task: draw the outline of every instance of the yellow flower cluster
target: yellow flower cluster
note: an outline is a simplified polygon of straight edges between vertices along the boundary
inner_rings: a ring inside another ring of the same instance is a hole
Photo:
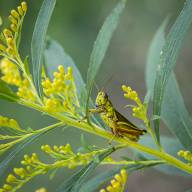
[[[14,168],[13,170],[14,174],[9,174],[6,179],[6,185],[5,183],[1,189],[0,187],[0,192],[7,192],[16,191],[16,189],[20,188],[28,179],[32,177],[32,175],[36,173],[36,171],[34,167],[40,165],[41,163],[38,158],[36,154],[34,152],[30,158],[27,154],[26,156],[25,154],[24,159],[21,163],[24,165],[28,165],[24,168],[22,167],[18,168]],[[42,174],[46,172],[44,169],[42,172]]]
[[[47,76],[44,80],[42,80],[43,91],[45,95],[44,100],[44,109],[48,112],[66,112],[73,116],[77,115],[76,114],[75,108],[80,106],[79,105],[79,104],[77,96],[76,88],[73,75],[72,69],[73,68],[69,67],[66,73],[64,67],[60,65],[57,72],[54,72],[54,78],[52,82]]]
[[[111,184],[106,187],[106,189],[101,189],[100,192],[122,192],[124,191],[127,179],[127,173],[125,169],[122,169],[120,172],[120,174],[116,174],[112,180],[111,179]]]
[[[192,152],[188,151],[181,150],[177,153],[178,155],[179,156],[185,159],[185,160],[189,161],[189,163],[192,167]]]
[[[28,80],[22,76],[17,66],[17,65],[5,58],[1,60],[0,65],[0,70],[2,74],[1,79],[2,80],[7,83],[11,85],[14,85],[18,87],[17,95],[21,98],[27,100],[31,101],[35,101],[36,99],[36,98],[32,90]]]
[[[23,19],[27,10],[27,6],[26,2],[22,2],[20,6],[17,7],[17,10],[11,10],[11,12],[9,16],[9,21],[10,19],[11,24],[9,29],[5,29],[3,30],[4,40],[5,40],[4,42],[0,44],[0,52],[1,52],[9,56],[13,56],[11,57],[17,56],[17,43],[18,33],[20,30],[21,24],[22,26]]]
[[[0,115],[0,127],[7,127],[15,129],[19,129],[20,131],[20,126],[19,125],[15,119],[10,119],[6,117]]]
[[[87,165],[89,163],[94,159],[96,155],[97,155],[104,151],[94,151],[86,153],[75,153],[72,149],[69,143],[64,146],[55,146],[51,147],[48,145],[44,145],[40,148],[55,160],[52,164],[48,163],[48,164],[45,163],[40,160],[39,159],[36,153],[34,153],[30,156],[28,155],[24,155],[24,157],[21,163],[24,167],[15,168],[13,169],[13,173],[8,175],[6,179],[6,185],[5,183],[1,189],[0,187],[0,192],[8,192],[15,191],[20,188],[27,182],[34,177],[41,174],[45,174],[49,171],[54,170],[61,167],[75,168],[75,167],[83,165]],[[125,174],[122,170],[121,175],[122,176],[117,176],[117,181],[119,181],[119,183],[123,184],[123,178],[126,182]]]
[[[67,166],[69,168],[74,168],[80,165],[87,165],[94,157],[97,153],[98,152],[94,151],[89,153],[74,153],[69,143],[64,146],[55,146],[51,147],[48,145],[43,145],[41,148],[42,150],[51,156],[56,159],[64,160],[62,163],[63,166]]]
[[[122,89],[125,93],[124,92],[124,97],[128,98],[129,99],[134,101],[137,105],[138,106],[133,106],[132,110],[133,112],[133,114],[132,115],[137,118],[143,120],[146,125],[148,123],[147,112],[147,106],[141,102],[140,98],[138,96],[137,92],[131,89],[131,87],[123,85],[122,88]]]
[[[22,81],[22,79],[19,71],[16,65],[8,60],[8,59],[5,58],[1,60],[0,64],[0,68],[1,72],[3,75],[1,78],[2,80],[11,85],[20,86]]]

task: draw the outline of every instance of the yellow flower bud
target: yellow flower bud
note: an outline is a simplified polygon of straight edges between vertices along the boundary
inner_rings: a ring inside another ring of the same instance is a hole
[[[5,37],[6,38],[10,37],[13,38],[13,36],[12,32],[8,29],[4,29],[3,32],[3,33]]]
[[[24,13],[22,7],[20,6],[17,7],[18,12],[22,17]]]
[[[4,184],[3,186],[3,190],[4,188],[7,192],[8,191],[12,189],[12,186],[7,184]]]
[[[9,174],[6,180],[7,183],[12,183],[16,181],[16,177],[14,175],[10,174]]]
[[[14,47],[14,40],[13,39],[9,37],[8,39],[7,37],[7,41],[8,47],[9,45],[11,49],[12,48]]]
[[[110,192],[115,192],[114,188],[111,186],[107,186],[107,191]]]
[[[117,191],[118,189],[118,192],[121,186],[119,182],[115,182],[114,184],[113,182],[113,188]]]
[[[16,19],[14,19],[16,18],[11,15],[8,16],[10,17],[8,17],[11,23],[15,24],[16,26],[18,22]]]
[[[121,182],[121,178],[119,174],[116,174],[114,178],[119,182]]]
[[[64,67],[61,65],[60,66],[59,64],[58,69],[60,73],[65,73]]]
[[[22,2],[21,5],[23,11],[26,12],[27,10],[27,3],[26,2]]]
[[[54,151],[59,152],[59,147],[55,145],[53,147]]]
[[[122,183],[126,183],[127,179],[127,173],[125,169],[122,169],[120,172],[122,179]]]
[[[38,160],[39,162],[38,157],[36,153],[32,153],[32,154],[31,158],[32,162],[37,162]]]
[[[25,177],[26,173],[26,172],[24,168],[14,168],[13,170],[15,174],[21,177],[21,178]]]
[[[10,26],[10,28],[13,30],[11,31],[17,32],[17,26],[16,25],[12,23]]]
[[[52,151],[50,146],[48,145],[43,145],[42,147],[41,145],[41,150],[43,150],[43,151],[48,153]]]
[[[13,9],[12,11],[11,9],[11,15],[16,18],[19,19],[20,18],[18,12],[17,11]]]

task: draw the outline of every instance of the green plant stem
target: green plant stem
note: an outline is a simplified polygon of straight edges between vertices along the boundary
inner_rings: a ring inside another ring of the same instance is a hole
[[[146,165],[157,164],[163,164],[167,162],[163,160],[153,160],[137,161],[129,161],[123,160],[125,161],[105,161],[101,162],[101,165],[135,165],[140,164],[144,165],[148,166]]]
[[[104,138],[108,140],[112,139],[113,137],[113,141],[115,141],[119,143],[124,144],[128,147],[130,147],[149,154],[158,158],[166,161],[167,163],[168,164],[178,168],[188,173],[192,174],[192,167],[163,151],[159,151],[140,144],[136,142],[134,142],[124,138],[116,137],[111,133],[101,128],[96,125],[91,125],[86,122],[79,121],[74,119],[72,119],[66,116],[64,116],[58,113],[49,113],[48,115],[52,116],[52,117],[57,119],[63,122],[67,125],[71,126],[76,127],[82,130],[90,133]],[[19,101],[19,103],[26,106],[37,110],[45,113],[45,112],[42,106],[37,105],[33,103],[31,103],[24,101]]]
[[[164,151],[163,147],[161,145],[158,141],[156,136],[153,130],[152,130],[150,122],[149,122],[147,117],[146,116],[146,121],[147,123],[146,124],[147,130],[151,136],[159,150],[162,151]]]

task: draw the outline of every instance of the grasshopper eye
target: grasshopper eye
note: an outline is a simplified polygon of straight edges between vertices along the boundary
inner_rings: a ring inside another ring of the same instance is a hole
[[[97,108],[98,106],[96,103],[95,107]]]

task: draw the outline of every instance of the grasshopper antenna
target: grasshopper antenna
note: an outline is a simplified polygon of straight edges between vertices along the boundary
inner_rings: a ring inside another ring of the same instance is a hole
[[[94,84],[98,92],[99,92],[100,88],[99,90],[99,87],[95,81]]]
[[[114,75],[114,74],[110,76],[106,81],[101,89],[101,91],[105,91],[104,90],[107,85],[108,83],[109,85],[109,82],[113,79]]]

